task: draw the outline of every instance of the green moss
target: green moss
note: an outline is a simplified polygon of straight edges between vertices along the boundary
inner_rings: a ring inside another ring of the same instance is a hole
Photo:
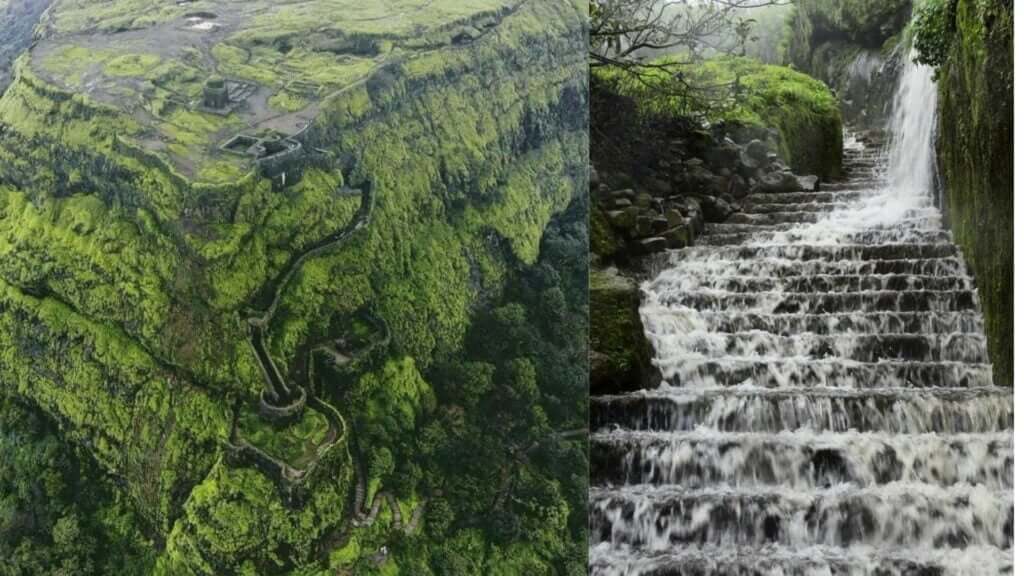
[[[127,54],[112,58],[105,63],[104,70],[105,73],[112,76],[143,76],[152,71],[162,61],[159,56],[152,54]]]
[[[946,62],[939,71],[940,119],[938,150],[947,208],[955,237],[975,278],[983,309],[989,354],[994,366],[994,381],[1000,385],[1013,385],[1013,299],[1012,276],[1013,262],[1012,107],[1013,68],[1012,59],[1012,8],[997,2],[959,0],[956,5],[956,32],[949,47]]]
[[[621,239],[613,230],[606,214],[601,209],[591,209],[589,214],[590,248],[591,252],[601,258],[606,260],[611,258],[624,248],[624,244]],[[591,206],[595,206],[596,202],[591,196]]]
[[[602,357],[599,361],[592,361],[591,374],[592,393],[609,393],[622,390],[643,388],[650,384],[651,366],[651,352],[639,314],[641,299],[639,290],[635,283],[612,270],[592,270],[590,274],[589,300],[590,304],[590,350]]]
[[[273,457],[281,459],[297,469],[302,469],[315,459],[317,449],[325,440],[329,427],[329,423],[324,415],[313,409],[304,410],[301,419],[297,422],[282,426],[276,426],[266,422],[254,409],[246,409],[240,415],[238,423],[240,436]]]
[[[317,483],[315,490],[298,506],[286,504],[275,485],[262,472],[249,468],[232,468],[220,461],[214,466],[206,480],[193,490],[182,518],[175,526],[169,537],[165,554],[159,559],[155,575],[171,575],[183,573],[209,575],[244,572],[259,574],[282,572],[285,568],[309,566],[315,562],[317,542],[343,520],[345,511],[344,496],[348,489],[349,474],[346,470],[347,460],[320,463],[331,464],[329,472],[332,481]]]
[[[716,57],[697,65],[683,67],[678,72],[689,85],[713,92],[714,107],[708,111],[690,90],[682,90],[677,78],[664,69],[655,69],[638,78],[610,73],[605,75],[621,94],[635,97],[644,112],[663,115],[705,115],[709,121],[725,121],[774,128],[780,132],[783,157],[795,170],[818,175],[825,178],[837,177],[841,171],[842,143],[842,120],[837,102],[823,82],[789,68],[764,64],[748,58]]]

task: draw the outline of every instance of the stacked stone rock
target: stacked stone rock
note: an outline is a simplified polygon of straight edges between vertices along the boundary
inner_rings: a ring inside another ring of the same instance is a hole
[[[759,139],[754,139],[741,146],[727,136],[707,147],[700,158],[692,154],[684,140],[674,140],[669,143],[671,160],[660,160],[656,173],[645,180],[645,188],[610,185],[633,182],[627,175],[615,174],[606,183],[597,170],[592,168],[591,186],[598,204],[597,208],[604,211],[611,226],[622,239],[631,254],[642,255],[691,246],[702,232],[706,223],[721,223],[740,207],[738,202],[751,193],[817,191],[818,180],[817,176],[799,176],[793,173],[769,145]]]

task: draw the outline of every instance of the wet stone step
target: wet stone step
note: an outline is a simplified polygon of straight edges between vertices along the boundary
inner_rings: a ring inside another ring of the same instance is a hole
[[[711,260],[718,261],[722,260],[731,261],[750,259],[829,260],[894,260],[944,258],[958,255],[958,248],[953,243],[937,244],[917,244],[902,243],[898,244],[869,245],[857,244],[820,246],[820,245],[799,245],[729,246],[722,247],[710,246],[699,246],[682,249],[681,253],[685,259],[679,264],[685,267],[689,260],[702,261]]]
[[[993,547],[972,547],[936,550],[918,549],[913,550],[897,549],[885,552],[876,549],[855,551],[839,547],[789,548],[773,546],[769,549],[714,548],[641,554],[634,551],[618,552],[603,545],[591,546],[589,576],[933,576],[1012,575],[1012,553]]]
[[[822,334],[852,333],[927,334],[941,334],[958,333],[981,334],[983,330],[982,318],[978,312],[934,313],[901,313],[893,312],[825,314],[819,315],[790,314],[778,315],[771,313],[728,312],[706,312],[701,314],[701,320],[707,330],[726,334],[740,332],[761,331],[773,334],[790,335],[805,333]]]
[[[686,357],[673,362],[657,361],[663,378],[668,385],[679,387],[750,385],[765,388],[788,387],[830,387],[871,389],[912,387],[967,388],[992,386],[991,367],[986,364],[969,364],[958,362],[905,362],[901,361],[866,363],[837,360],[777,359],[694,359]]]
[[[813,232],[817,230],[809,225],[795,225],[790,223],[776,224],[714,223],[705,225],[705,234],[716,234],[725,233],[730,234],[746,232],[751,233],[779,232],[788,233]],[[857,231],[864,232],[890,230],[900,230],[921,229],[931,231],[939,230],[941,226],[941,218],[937,213],[915,218],[902,219],[897,223],[874,226]]]
[[[643,485],[670,485],[693,489],[708,487],[751,489],[763,486],[809,491],[846,484],[863,487],[901,482],[915,482],[946,487],[962,484],[982,485],[995,490],[1013,490],[1013,458],[1012,431],[987,434],[960,434],[946,438],[930,434],[906,434],[893,436],[874,433],[817,434],[808,432],[775,434],[673,434],[642,432],[597,433],[592,436],[590,447],[590,477],[592,485],[606,488]]]
[[[726,219],[726,223],[751,224],[757,224],[814,223],[823,217],[821,213],[791,211],[793,212],[776,212],[768,214],[755,214],[740,212],[733,213]],[[916,208],[904,210],[905,218],[911,219],[938,215],[934,208]]]
[[[843,174],[847,179],[852,180],[874,178],[879,178],[881,175],[877,169],[877,168],[869,166],[862,166],[858,167],[854,167],[844,170]]]
[[[824,182],[819,185],[819,191],[823,192],[836,191],[845,191],[882,190],[885,186],[885,182],[877,178],[861,178],[859,179],[851,179],[834,182]]]
[[[969,290],[973,288],[970,279],[964,276],[923,276],[900,274],[890,275],[827,275],[774,277],[744,276],[723,277],[719,276],[706,276],[682,279],[678,287],[706,289],[739,293],[762,292],[843,292],[928,290],[946,291],[955,290]],[[665,290],[674,288],[669,282],[661,282],[658,289]]]
[[[807,433],[860,431],[896,434],[1013,432],[1012,397],[1009,391],[990,387],[975,389],[873,389],[847,390],[823,388],[797,389],[712,389],[705,393],[687,394],[686,390],[594,398],[591,403],[591,425],[594,430],[622,430],[675,432],[698,432],[697,436],[710,439],[712,435],[707,430],[722,432],[754,432],[773,433],[803,431]]]
[[[697,276],[717,275],[722,276],[732,275],[777,278],[793,275],[805,276],[824,275],[850,275],[854,274],[873,275],[931,275],[946,276],[964,273],[964,266],[960,258],[949,257],[945,258],[884,260],[788,260],[766,261],[762,259],[750,259],[734,261],[705,260],[707,261],[685,260],[685,266],[677,262],[675,266],[688,275]],[[650,285],[658,286],[663,280],[657,277]],[[671,258],[666,264],[672,266]]]
[[[727,223],[771,224],[790,223],[813,223],[818,221],[822,216],[816,213],[796,212],[785,212],[769,214],[751,214],[739,212],[731,215],[726,219]]]
[[[661,335],[655,329],[652,338],[657,341],[658,346],[711,359],[725,357],[796,357],[814,359],[840,358],[863,362],[876,362],[880,360],[955,361],[970,363],[982,363],[988,361],[985,337],[981,334],[955,334],[933,335],[909,334],[852,334],[822,335],[806,334],[783,336],[759,332],[738,333],[721,335],[699,331],[683,333],[672,331]]]
[[[645,487],[612,489],[591,488],[589,521],[591,541],[609,542],[611,546],[664,550],[683,545],[755,547],[776,544],[791,546],[895,546],[948,548],[955,549],[970,545],[1009,548],[1012,544],[1012,493],[975,486],[944,488],[920,484],[896,483],[880,486],[803,491],[780,489],[749,492],[735,490],[699,492],[678,487]]]
[[[781,203],[763,202],[745,204],[743,211],[748,214],[764,214],[797,212],[810,213],[824,213],[855,209],[864,204],[854,201],[846,201],[842,202],[809,202],[805,203],[785,202]],[[922,208],[930,206],[930,203],[922,201],[916,205]]]
[[[844,243],[868,245],[903,243],[926,244],[951,243],[952,239],[949,232],[942,230],[912,229],[893,229],[852,233],[843,239]],[[798,231],[786,232],[780,231],[768,233],[758,232],[723,233],[705,234],[698,239],[698,246],[735,246],[743,244],[796,244],[805,243],[814,239],[813,233]]]
[[[831,203],[838,202],[855,202],[875,195],[868,191],[854,191],[852,192],[801,192],[779,193],[757,193],[746,196],[743,200],[744,205],[769,204],[803,204],[819,202]]]
[[[666,292],[658,295],[658,303],[668,307],[685,307],[700,311],[723,311],[752,310],[777,314],[829,314],[843,312],[944,312],[971,311],[977,309],[976,296],[973,291],[888,291],[845,293],[800,293],[788,292],[755,294],[680,292]]]

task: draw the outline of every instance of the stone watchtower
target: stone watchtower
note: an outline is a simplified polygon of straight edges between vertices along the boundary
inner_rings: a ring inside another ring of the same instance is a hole
[[[219,76],[211,76],[206,82],[203,91],[203,103],[205,107],[212,109],[221,109],[227,107],[229,103],[229,97],[227,87],[224,79]]]

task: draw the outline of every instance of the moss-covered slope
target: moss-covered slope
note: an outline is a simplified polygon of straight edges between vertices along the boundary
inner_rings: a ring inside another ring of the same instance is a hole
[[[705,117],[708,121],[775,129],[780,135],[780,154],[796,171],[814,174],[826,179],[838,176],[841,170],[842,150],[842,120],[837,102],[823,83],[805,74],[785,67],[764,64],[750,58],[719,56],[671,73],[660,68],[655,68],[637,75],[629,75],[618,72],[599,70],[599,79],[617,93],[634,98],[642,112],[665,117]],[[715,105],[708,107],[699,106],[704,99],[695,96],[702,93],[712,94]],[[680,86],[678,75],[686,82]]]
[[[510,263],[534,261],[545,224],[581,192],[586,153],[583,8],[564,3],[469,0],[451,3],[319,1],[293,3],[65,0],[52,7],[37,30],[40,40],[17,61],[15,81],[0,99],[0,386],[41,407],[114,478],[131,498],[157,541],[170,537],[159,568],[168,573],[284,572],[328,557],[326,547],[350,520],[353,477],[347,443],[359,430],[346,429],[312,486],[294,503],[264,474],[224,452],[238,412],[252,407],[265,384],[244,321],[278,292],[278,309],[266,331],[269,354],[290,380],[316,387],[323,398],[343,398],[343,380],[319,377],[308,383],[306,357],[356,312],[378,318],[391,338],[382,354],[406,359],[422,370],[461,347],[473,307],[498,288]],[[344,242],[304,259],[285,283],[280,278],[295,260],[372,208],[372,218]],[[239,103],[213,110],[205,99],[211,76],[241,89]],[[238,153],[219,147],[239,133],[267,146]],[[294,143],[298,152],[268,157]]]
[[[1013,265],[1013,174],[1012,133],[1013,83],[1012,2],[959,0],[951,3],[956,15],[947,57],[939,72],[940,100],[940,119],[938,149],[943,183],[944,206],[957,241],[976,280],[984,313],[989,353],[994,366],[994,379],[1001,385],[1012,385],[1013,309],[1012,269]]]

